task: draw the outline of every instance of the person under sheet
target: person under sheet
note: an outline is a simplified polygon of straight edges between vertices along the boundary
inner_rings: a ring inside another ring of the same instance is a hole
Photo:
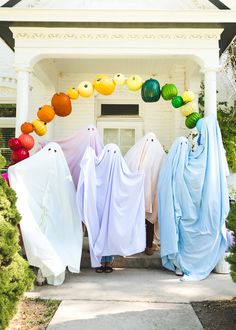
[[[157,194],[156,190],[157,182],[161,165],[163,161],[165,154],[163,148],[157,139],[154,133],[147,133],[144,137],[139,140],[126,154],[124,158],[127,164],[131,171],[144,171],[145,175],[144,191],[145,197],[145,205],[146,239],[146,247],[145,251],[147,255],[153,255],[153,249],[154,223],[157,228]]]
[[[158,188],[158,214],[160,230],[161,250],[161,255],[163,266],[172,271],[179,269],[184,275],[182,280],[201,280],[207,277],[214,268],[219,260],[224,254],[227,247],[225,220],[229,211],[229,200],[226,179],[225,153],[223,147],[221,133],[216,119],[214,115],[202,119],[201,140],[200,144],[195,152],[191,153],[187,139],[183,137],[177,139],[172,146],[160,173]]]
[[[22,217],[20,224],[26,254],[30,265],[37,267],[41,270],[43,277],[46,277],[48,284],[59,285],[63,283],[65,276],[65,270],[68,265],[69,271],[79,273],[82,248],[82,227],[76,203],[76,192],[67,163],[60,146],[54,142],[50,142],[42,149],[29,158],[9,168],[8,173],[11,186],[17,193],[17,207]]]
[[[77,191],[77,205],[88,231],[91,261],[92,267],[100,267],[102,256],[120,255],[123,256],[131,255],[143,251],[145,247],[145,225],[144,218],[145,214],[144,203],[144,173],[132,173],[126,164],[117,145],[113,144],[108,144],[104,148],[101,154],[97,158],[94,150],[90,147],[88,147],[80,164],[81,168],[80,176]]]
[[[79,165],[83,157],[85,151],[88,146],[92,147],[95,151],[96,156],[101,152],[103,147],[103,143],[101,138],[95,126],[93,125],[89,125],[80,129],[77,133],[70,137],[55,142],[60,145],[62,149],[68,164],[75,186],[76,188],[78,183],[80,172],[80,167]]]

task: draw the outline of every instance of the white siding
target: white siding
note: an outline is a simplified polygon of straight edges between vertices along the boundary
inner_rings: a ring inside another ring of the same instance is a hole
[[[87,99],[80,97],[76,100],[72,102],[72,113],[69,117],[61,118],[57,117],[55,121],[54,138],[57,139],[66,137],[71,135],[81,127],[90,124],[96,124],[97,110],[97,104],[101,103],[104,100],[117,103],[119,99],[121,103],[129,100],[140,102],[140,116],[143,117],[143,134],[151,131],[154,132],[164,147],[168,150],[175,137],[190,133],[184,126],[184,118],[180,115],[180,111],[173,108],[170,101],[165,101],[161,98],[158,102],[152,103],[144,103],[141,99],[140,92],[133,92],[128,90],[126,86],[121,86],[111,95],[106,97],[98,95],[93,96]],[[77,74],[67,73],[61,75],[59,79],[59,91],[66,92],[69,87],[77,87],[78,83],[85,80],[93,81],[96,74]],[[160,81],[161,86],[168,82],[175,83],[181,94],[184,89],[184,68],[181,72],[179,71],[170,78],[166,74],[154,78]],[[148,79],[151,77],[141,74],[143,79]],[[111,77],[114,75],[110,74],[108,75]]]

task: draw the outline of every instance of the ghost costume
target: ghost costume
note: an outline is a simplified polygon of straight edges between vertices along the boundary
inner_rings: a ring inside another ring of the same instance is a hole
[[[17,192],[17,207],[22,217],[20,225],[27,257],[30,265],[39,267],[43,275],[49,284],[60,285],[64,280],[66,266],[72,272],[80,272],[80,265],[82,246],[82,227],[76,204],[76,194],[74,185],[63,152],[58,144],[52,142],[47,144],[44,148],[29,158],[9,168],[9,176],[11,187]]]
[[[161,171],[158,186],[158,214],[160,230],[161,250],[161,255],[163,266],[170,270],[175,271],[176,267],[180,269],[184,275],[182,280],[201,280],[207,277],[216,265],[218,261],[224,254],[227,247],[225,220],[228,214],[229,208],[229,202],[226,179],[225,155],[222,142],[221,133],[216,119],[213,115],[203,119],[201,133],[201,140],[200,144],[195,152],[190,153],[190,149],[186,138],[178,138],[171,147],[170,151]]]
[[[77,186],[80,173],[80,167],[79,165],[83,157],[85,150],[89,146],[95,150],[95,154],[97,155],[101,152],[103,147],[103,143],[101,138],[97,131],[96,126],[91,125],[81,128],[74,136],[61,140],[55,141],[60,145],[62,149],[68,164],[75,186],[76,188]]]
[[[104,148],[101,154],[97,158],[94,150],[88,146],[80,165],[81,169],[77,193],[77,204],[81,213],[81,217],[86,225],[88,232],[91,261],[92,267],[100,267],[102,256],[118,255],[125,256],[134,254],[143,251],[145,247],[145,224],[144,219],[145,215],[144,202],[144,191],[143,187],[144,181],[144,173],[132,173],[128,168],[117,145],[113,144],[108,144]]]
[[[156,190],[157,182],[162,161],[165,153],[161,145],[157,139],[154,133],[148,133],[133,146],[126,154],[124,158],[129,168],[133,172],[144,171],[145,175],[144,191],[145,197],[145,215],[146,219],[152,223],[157,223],[157,195]]]

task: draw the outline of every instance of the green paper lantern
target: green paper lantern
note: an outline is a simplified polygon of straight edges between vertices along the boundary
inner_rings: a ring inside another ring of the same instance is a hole
[[[201,116],[198,112],[194,112],[192,113],[188,116],[187,117],[185,121],[185,124],[187,128],[191,129],[195,127],[197,122],[201,117]]]
[[[171,100],[172,98],[177,96],[178,95],[178,91],[176,86],[173,84],[165,84],[162,88],[161,93],[164,100]]]
[[[178,108],[182,106],[184,104],[183,100],[181,96],[177,96],[171,99],[173,100],[171,102],[174,108]]]
[[[158,81],[154,79],[148,79],[150,80],[146,80],[142,86],[141,93],[142,98],[144,102],[157,102],[160,98],[161,92],[160,85]]]

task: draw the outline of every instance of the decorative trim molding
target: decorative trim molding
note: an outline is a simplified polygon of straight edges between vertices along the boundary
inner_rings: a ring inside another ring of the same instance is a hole
[[[157,33],[150,32],[146,32],[144,28],[142,33],[128,32],[122,32],[122,29],[118,32],[113,33],[105,32],[100,33],[96,32],[92,32],[92,28],[90,32],[60,32],[30,32],[13,32],[14,39],[20,40],[24,39],[37,40],[84,40],[128,40],[128,41],[133,40],[207,40],[211,39],[219,40],[220,36],[219,31],[215,32],[198,32],[197,28],[194,32],[172,32],[174,33],[166,32],[155,32]]]

